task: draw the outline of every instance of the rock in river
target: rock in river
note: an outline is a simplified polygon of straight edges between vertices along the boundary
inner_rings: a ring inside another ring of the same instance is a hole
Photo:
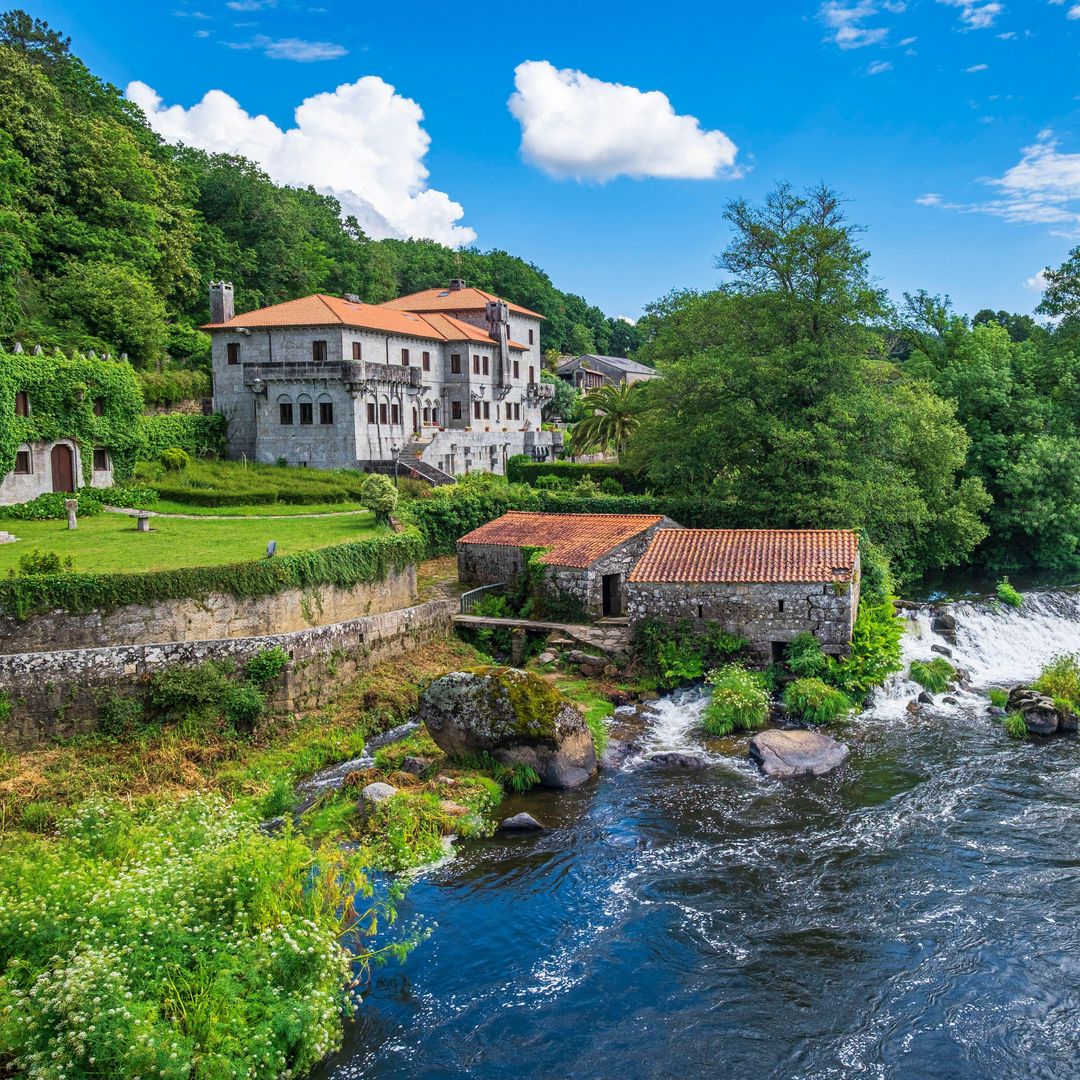
[[[848,746],[816,731],[800,730],[782,730],[771,729],[756,735],[750,742],[749,755],[766,775],[784,779],[812,775],[821,775],[842,764],[850,754]]]
[[[1029,733],[1044,736],[1054,734],[1060,731],[1076,731],[1076,718],[1072,712],[1058,706],[1052,698],[1032,688],[1021,685],[1013,688],[1008,697],[1008,709],[1013,712],[1018,712],[1023,718]]]
[[[663,752],[655,753],[648,757],[647,764],[659,767],[686,769],[703,769],[709,767],[709,762],[699,755],[674,751],[665,751]]]
[[[447,674],[431,683],[420,697],[418,717],[439,747],[450,756],[476,756],[487,753],[506,766],[524,765],[534,769],[543,785],[558,788],[578,787],[596,772],[597,764],[592,736],[580,711],[553,686],[538,676],[517,669],[491,666]]]
[[[522,812],[503,820],[500,825],[500,829],[504,831],[537,831],[545,829],[546,827],[529,814],[525,812]]]

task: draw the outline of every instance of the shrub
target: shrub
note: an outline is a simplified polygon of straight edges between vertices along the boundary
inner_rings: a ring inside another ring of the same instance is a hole
[[[601,494],[614,496],[624,494],[625,490],[622,483],[613,476],[607,476],[602,479],[599,484],[599,490]]]
[[[1023,597],[1010,582],[1008,577],[1004,577],[997,583],[996,590],[996,595],[999,600],[1009,606],[1015,608],[1021,607],[1023,603]]]
[[[19,823],[21,828],[28,832],[43,833],[51,831],[55,823],[56,805],[43,801],[29,802],[23,807]]]
[[[817,678],[799,678],[786,687],[783,696],[783,701],[790,714],[801,721],[815,725],[827,725],[836,723],[846,718],[853,710],[852,702],[845,694]]]
[[[736,731],[752,730],[763,726],[769,715],[769,696],[764,675],[737,664],[729,664],[709,673],[708,681],[712,687],[712,695],[704,711],[702,722],[706,732],[714,736],[726,736]]]
[[[245,665],[245,672],[249,679],[257,686],[262,687],[282,673],[289,662],[289,655],[280,647],[275,646],[261,651],[249,658]]]
[[[99,706],[97,725],[100,732],[106,736],[117,738],[134,734],[145,726],[145,709],[142,701],[134,697],[117,694],[112,694]]]
[[[998,688],[992,688],[989,692],[989,699],[992,705],[999,708],[1004,708],[1007,706],[1009,694],[1004,689]]]
[[[1032,685],[1036,690],[1053,698],[1066,701],[1073,710],[1080,706],[1080,654],[1060,654],[1053,657],[1043,669]]]
[[[508,459],[506,469],[507,480],[513,484],[526,484],[540,488],[540,479],[544,477],[556,477],[571,486],[582,477],[589,477],[602,486],[605,480],[610,479],[619,484],[619,491],[612,491],[611,494],[620,494],[624,491],[642,491],[642,480],[635,473],[621,465],[605,462],[590,463],[563,461],[535,462],[527,455],[514,455]]]
[[[18,571],[19,576],[44,575],[51,575],[75,571],[75,559],[70,555],[63,557],[54,551],[43,551],[36,548],[19,556]]]
[[[166,413],[139,417],[136,429],[138,460],[156,461],[164,450],[171,447],[181,447],[194,458],[224,454],[227,423],[225,418],[221,413],[210,415]]]
[[[264,695],[254,687],[242,685],[229,685],[224,693],[221,702],[222,711],[234,730],[245,733],[250,732],[265,713],[266,703]]]
[[[212,392],[210,376],[206,371],[170,368],[163,371],[140,371],[136,373],[142,392],[144,401],[149,405],[166,406],[176,405],[182,402],[209,397]]]
[[[102,496],[110,506],[129,508],[142,508],[156,503],[159,499],[159,494],[156,489],[140,483],[127,483],[114,486],[104,491]]]
[[[192,457],[187,451],[179,447],[169,447],[162,451],[158,459],[163,467],[168,471],[179,472],[190,466],[192,462]]]
[[[929,661],[916,660],[911,662],[909,669],[909,677],[915,682],[931,693],[942,693],[956,676],[955,668],[944,658],[939,656]]]
[[[360,491],[359,502],[374,514],[377,521],[381,523],[387,523],[398,502],[398,492],[393,483],[389,478],[380,474],[370,474],[365,480]]]
[[[646,677],[655,681],[661,688],[670,689],[685,681],[691,681],[702,678],[707,671],[718,666],[745,647],[746,641],[725,632],[713,623],[698,632],[690,620],[683,620],[674,625],[658,620],[644,620],[635,626],[632,648],[638,666]]]
[[[64,520],[67,514],[65,502],[73,497],[77,503],[77,514],[81,517],[93,516],[103,512],[104,489],[82,488],[77,493],[51,492],[45,493],[27,502],[0,507],[0,517],[15,520]]]
[[[1020,740],[1028,738],[1029,732],[1026,723],[1022,714],[1015,712],[1007,715],[1003,720],[1003,725],[1007,734],[1012,738]]]
[[[785,659],[788,670],[796,677],[824,677],[829,667],[829,658],[825,656],[817,639],[812,632],[801,632],[789,643],[785,652]]]
[[[587,475],[581,478],[574,486],[572,490],[575,496],[579,497],[590,498],[597,497],[600,493],[600,488],[596,481]]]
[[[550,474],[546,474],[537,477],[533,485],[536,489],[548,491],[559,490],[565,490],[573,487],[573,481],[568,477],[561,476]]]

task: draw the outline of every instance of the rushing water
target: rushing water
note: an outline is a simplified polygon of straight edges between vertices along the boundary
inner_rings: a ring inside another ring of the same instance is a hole
[[[715,764],[699,773],[651,768],[639,758],[578,792],[534,794],[515,801],[552,827],[543,834],[462,843],[456,857],[418,879],[403,912],[434,931],[403,966],[379,970],[342,1051],[326,1064],[322,1077],[421,1078],[822,1078],[1080,1078],[1080,750],[1074,738],[1022,744],[1007,739],[979,690],[1029,677],[1055,651],[1080,649],[1080,597],[1070,592],[1030,596],[1020,613],[967,602],[950,608],[960,624],[955,659],[971,672],[976,692],[912,716],[903,708],[917,689],[898,676],[847,732],[853,755],[843,770],[816,780],[783,784],[762,777],[731,744],[702,747],[696,721],[701,701],[663,701],[646,717],[645,748],[705,750]],[[931,656],[930,618],[922,610],[911,618],[909,656]]]

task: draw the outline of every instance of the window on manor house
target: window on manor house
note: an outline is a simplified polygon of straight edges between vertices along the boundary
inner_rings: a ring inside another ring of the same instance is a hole
[[[530,328],[528,331],[528,342],[530,345],[534,343],[534,329]]]
[[[94,398],[92,402],[92,411],[95,416],[102,416],[104,411],[104,403],[102,398]]]
[[[235,365],[240,363],[240,344],[237,342],[227,343],[227,362],[231,365]]]
[[[456,400],[451,402],[451,417],[455,420],[460,420],[462,417],[462,403]]]
[[[17,391],[15,397],[15,415],[23,417],[29,416],[30,410],[28,393],[24,391]]]
[[[483,404],[483,419],[490,419],[490,403],[485,401]]]
[[[480,359],[479,354],[473,354],[473,374],[480,374]]]
[[[474,401],[474,419],[481,419],[481,403],[478,401]]]
[[[430,352],[424,351],[422,354],[422,369],[425,371],[430,371],[431,367]]]
[[[451,373],[456,374],[461,374],[461,354],[451,354]]]
[[[293,406],[291,402],[281,402],[279,405],[279,421],[281,425],[288,426],[292,426],[294,421],[293,414]]]
[[[535,382],[535,370],[534,366],[529,365],[529,382],[531,383]]]
[[[376,424],[376,405],[372,402],[367,402],[367,422],[370,424]]]
[[[516,379],[520,378],[520,362],[514,359],[513,364],[513,378]]]
[[[332,425],[334,421],[333,410],[333,402],[323,401],[319,403],[319,421],[320,425]]]
[[[31,454],[29,450],[19,450],[16,455],[16,459],[14,471],[17,474],[29,474],[32,472],[31,463]]]
[[[388,423],[388,409],[386,403],[379,403],[379,420],[380,424],[385,425]]]
[[[312,425],[314,421],[314,411],[312,402],[299,402],[299,422],[301,426]]]
[[[401,351],[401,362],[402,366],[410,366],[410,358],[409,349],[403,348]]]
[[[482,365],[483,375],[489,375],[489,356],[485,355],[482,358]]]
[[[107,451],[103,448],[95,448],[93,451],[93,469],[96,473],[110,470],[109,457]]]
[[[312,361],[318,363],[322,363],[326,361],[327,357],[327,342],[324,340],[317,340],[312,342]],[[303,423],[302,417],[300,422]]]
[[[391,404],[391,422],[392,426],[396,426],[400,424],[400,406],[397,402]]]
[[[353,341],[351,346],[352,352],[352,360],[358,361],[362,359],[362,345],[360,341]]]

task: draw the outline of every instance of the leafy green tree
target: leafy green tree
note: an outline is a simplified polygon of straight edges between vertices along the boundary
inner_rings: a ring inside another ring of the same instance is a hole
[[[376,521],[382,524],[387,524],[398,502],[398,492],[392,480],[382,474],[372,473],[365,479],[360,491],[360,502],[375,515]]]
[[[596,347],[592,330],[588,327],[576,322],[571,328],[570,337],[570,352],[575,355],[591,354],[595,352]]]
[[[638,384],[621,383],[614,385],[604,385],[584,395],[580,402],[582,417],[575,425],[571,437],[571,450],[575,455],[598,451],[605,452],[610,448],[621,455],[639,424],[642,401]]]
[[[572,384],[548,371],[541,371],[541,381],[554,386],[554,396],[542,407],[542,418],[547,421],[557,418],[569,423],[576,421],[580,415],[580,393]]]

